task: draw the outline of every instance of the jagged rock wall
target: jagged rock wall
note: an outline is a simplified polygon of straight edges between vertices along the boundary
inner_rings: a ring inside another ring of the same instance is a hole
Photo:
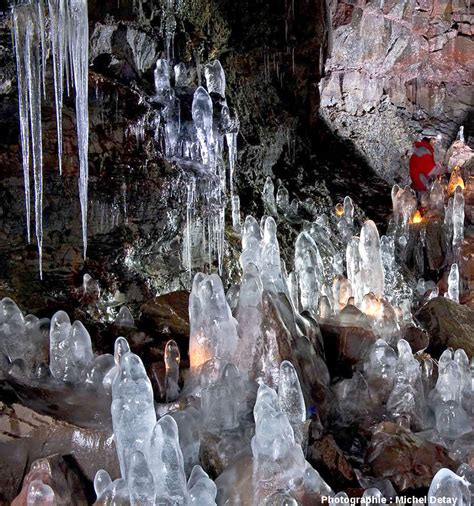
[[[408,164],[413,141],[422,133],[442,134],[440,158],[455,136],[461,124],[466,124],[466,133],[472,136],[474,97],[472,86],[474,74],[474,9],[469,6],[471,0],[382,0],[377,2],[361,0],[333,1],[331,5],[332,31],[330,39],[330,57],[326,62],[324,78],[321,82],[321,116],[339,136],[352,141],[361,155],[367,159],[371,167],[387,181],[406,181]]]

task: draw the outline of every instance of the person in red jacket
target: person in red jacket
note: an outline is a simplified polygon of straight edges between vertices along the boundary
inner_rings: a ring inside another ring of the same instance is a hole
[[[412,183],[412,188],[418,192],[422,192],[428,190],[431,180],[440,173],[440,167],[436,164],[434,156],[434,145],[437,139],[425,137],[420,141],[415,142],[415,149],[410,159],[409,166],[410,176]]]

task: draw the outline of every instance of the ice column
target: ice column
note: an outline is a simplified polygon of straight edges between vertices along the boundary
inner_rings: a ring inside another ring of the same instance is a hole
[[[372,292],[376,297],[381,298],[384,293],[384,274],[381,256],[379,234],[374,221],[368,220],[363,226],[361,230],[359,246],[362,295]]]
[[[233,316],[226,300],[221,279],[216,274],[208,275],[199,272],[194,278],[189,307],[190,323],[190,340],[189,349],[191,370],[195,370],[213,357],[218,357],[226,363],[231,363],[235,358],[234,354],[238,345],[237,323]]]

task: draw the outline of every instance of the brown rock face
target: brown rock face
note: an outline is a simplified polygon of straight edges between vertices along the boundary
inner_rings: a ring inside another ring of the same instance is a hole
[[[437,357],[448,347],[456,349],[463,348],[469,357],[474,356],[474,310],[443,297],[439,297],[431,300],[420,309],[416,315],[416,318],[429,334],[430,340],[430,344],[427,350],[432,356]]]
[[[347,460],[344,454],[337,444],[332,435],[326,435],[319,440],[313,442],[308,448],[307,455],[307,459],[315,469],[318,469],[324,479],[335,489],[345,488],[353,482],[355,478],[355,474],[351,465]]]
[[[474,18],[465,2],[448,2],[441,0],[422,2],[407,1],[361,2],[332,0],[331,7],[333,32],[330,37],[330,54],[325,67],[326,74],[321,83],[321,115],[334,131],[347,140],[352,142],[374,170],[388,181],[406,181],[412,143],[423,131],[443,134],[443,140],[437,154],[441,162],[443,152],[449,145],[461,124],[466,120],[474,102],[471,85],[473,75],[474,39],[465,35],[473,34]]]
[[[38,459],[47,459],[52,470],[51,476],[58,482],[58,488],[67,497],[68,490],[75,494],[78,475],[81,481],[80,489],[93,499],[92,482],[97,471],[102,468],[107,470],[115,479],[120,475],[114,442],[110,432],[81,428],[37,413],[27,408],[16,404],[10,407],[0,403],[0,474],[2,478],[2,487],[0,491],[0,505],[4,500],[9,504],[20,491],[24,475],[30,464]],[[65,500],[62,504],[85,504],[84,500],[78,503]]]
[[[189,293],[185,291],[178,291],[163,295],[145,303],[141,308],[142,316],[143,320],[148,320],[152,322],[157,326],[157,330],[163,331],[167,329],[170,333],[188,339],[189,335],[189,320],[188,307]]]
[[[342,326],[324,322],[321,326],[321,331],[323,336],[328,364],[330,371],[333,375],[341,374],[350,377],[352,372],[352,367],[360,361],[377,339],[373,331],[362,327],[348,326]]]
[[[399,492],[427,487],[429,487],[433,476],[439,468],[446,467],[451,469],[455,468],[455,462],[450,459],[445,448],[420,438],[408,430],[390,422],[385,422],[377,426],[368,449],[366,460],[371,469],[370,474],[381,479],[385,478],[390,480]]]

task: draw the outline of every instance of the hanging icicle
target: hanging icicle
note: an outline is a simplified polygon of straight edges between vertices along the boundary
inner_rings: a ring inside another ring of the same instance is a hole
[[[46,41],[51,39],[51,46],[56,112],[59,172],[62,173],[63,138],[62,133],[62,114],[65,76],[67,91],[73,84],[76,94],[76,117],[80,170],[79,181],[84,257],[87,251],[88,149],[89,126],[88,107],[88,44],[89,40],[87,0],[48,0],[48,10],[49,22],[46,21],[44,0],[32,0],[12,7],[13,34],[17,68],[20,126],[25,195],[26,221],[28,242],[31,242],[31,216],[30,167],[33,167],[34,193],[35,233],[38,247],[40,276],[42,279],[42,255],[43,233],[42,213],[43,207],[43,163],[41,109],[41,94],[46,95],[46,66],[47,50]],[[47,25],[50,31],[49,36],[46,32]]]
[[[86,258],[87,250],[88,170],[89,117],[88,110],[88,48],[89,38],[88,17],[87,0],[69,0],[70,9],[69,18],[69,45],[71,52],[74,84],[76,92],[76,119],[80,168],[79,185],[79,190],[81,210],[84,258]]]
[[[24,180],[27,229],[28,242],[31,240],[30,217],[30,156],[32,160],[33,171],[34,191],[35,232],[38,247],[40,279],[42,276],[42,258],[43,226],[42,222],[43,178],[42,135],[41,112],[41,92],[44,70],[42,64],[43,60],[44,40],[40,31],[41,27],[44,21],[40,21],[44,11],[39,6],[40,2],[19,5],[13,8],[13,33],[17,64],[20,125],[20,132],[22,147],[22,156]]]

